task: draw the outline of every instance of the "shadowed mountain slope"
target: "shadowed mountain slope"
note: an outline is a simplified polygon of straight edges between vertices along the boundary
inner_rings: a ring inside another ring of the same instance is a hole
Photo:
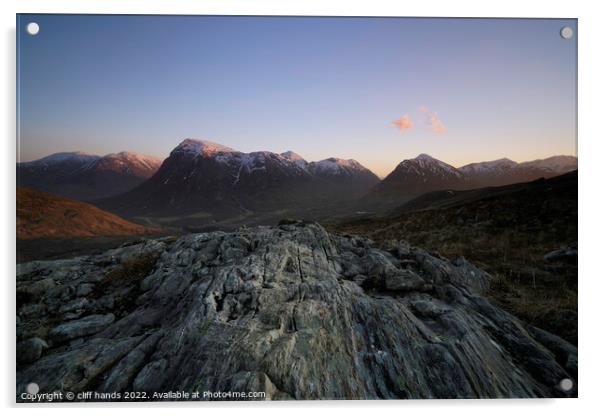
[[[65,152],[56,154],[34,161],[17,164],[17,185],[23,186],[75,199],[90,201],[115,195],[125,192],[135,187],[154,174],[162,163],[161,159],[132,152],[123,152],[110,154],[103,156],[90,155],[79,152]]]
[[[186,139],[174,148],[157,173],[144,183],[129,192],[100,202],[102,207],[125,216],[160,216],[195,215],[199,218],[204,215],[214,218],[245,216],[261,213],[320,206],[321,201],[326,200],[332,203],[342,200],[348,201],[369,190],[379,180],[374,174],[355,161],[331,158],[320,162],[308,162],[292,152],[280,154],[264,151],[244,153],[213,142],[191,139]]]
[[[577,240],[578,190],[577,171],[552,178],[505,186],[462,191],[438,191],[423,195],[391,211],[385,216],[364,218],[328,225],[329,229],[368,237],[382,247],[388,247],[393,240],[401,239],[449,257],[463,256],[493,276],[492,286],[488,294],[496,303],[530,323],[539,326],[577,344]],[[569,256],[551,255],[558,252],[574,253]]]

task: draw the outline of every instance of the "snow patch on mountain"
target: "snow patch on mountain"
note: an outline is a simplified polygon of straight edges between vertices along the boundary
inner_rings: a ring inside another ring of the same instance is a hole
[[[287,151],[285,152],[280,154],[280,156],[284,157],[284,158],[297,164],[298,166],[305,167],[308,163],[303,157],[296,153],[292,151]]]
[[[172,152],[187,153],[194,155],[212,155],[216,153],[226,153],[237,152],[237,151],[229,147],[213,142],[205,140],[190,139],[190,138],[181,142]]]
[[[23,162],[18,165],[26,167],[29,166],[47,166],[59,163],[68,162],[75,162],[84,164],[85,163],[93,162],[101,158],[100,156],[90,154],[83,152],[75,151],[77,152],[61,152],[52,154],[43,158],[28,162]]]
[[[577,169],[577,158],[573,156],[559,155],[561,156],[554,156],[544,159],[540,159],[521,163],[520,166],[526,168],[535,168],[547,170],[554,172],[567,171]]]
[[[310,162],[310,168],[314,173],[337,174],[344,174],[349,173],[352,171],[363,172],[368,170],[355,160],[351,159],[341,159],[332,157],[327,159],[316,162]]]
[[[112,163],[118,165],[129,167],[135,167],[152,171],[155,171],[162,164],[162,159],[152,156],[145,155],[137,152],[121,151],[123,152],[109,154],[102,157],[98,162]]]
[[[494,173],[507,171],[515,168],[520,164],[507,158],[502,158],[496,160],[477,163],[473,163],[463,166],[458,169],[461,172],[465,174],[482,173]]]
[[[327,175],[335,175],[339,174],[348,175],[355,173],[365,173],[370,171],[358,162],[352,159],[346,160],[333,157],[316,162],[308,162],[300,155],[292,151],[287,151],[279,154],[267,151],[260,151],[244,153],[220,144],[204,140],[190,139],[184,140],[173,150],[171,154],[183,153],[193,155],[201,155],[213,158],[216,162],[227,164],[238,169],[233,182],[238,184],[241,172],[251,173],[255,171],[266,169],[265,162],[269,159],[271,164],[281,165],[284,170],[288,170],[294,174]]]
[[[250,173],[256,170],[265,170],[266,159],[270,157],[269,152],[252,152],[247,154],[243,154],[241,158],[241,169],[246,169],[248,173]]]
[[[407,170],[420,175],[423,176],[427,174],[448,174],[460,178],[462,174],[458,169],[431,156],[423,153],[412,159],[407,159],[403,161],[398,165],[397,169],[403,170]]]

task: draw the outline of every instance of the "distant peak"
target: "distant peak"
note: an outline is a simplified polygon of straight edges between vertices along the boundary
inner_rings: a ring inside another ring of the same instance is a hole
[[[421,160],[435,160],[434,158],[429,155],[425,153],[421,153],[414,159]]]
[[[331,158],[328,158],[318,162],[316,163],[323,163],[321,162],[328,163],[332,163],[340,165],[348,165],[354,162],[352,159],[347,160],[334,157],[329,157]]]
[[[55,153],[37,160],[26,162],[21,163],[21,165],[26,166],[30,165],[59,163],[67,161],[87,162],[96,160],[100,158],[100,156],[94,155],[79,151],[74,151],[72,152],[63,152]]]
[[[145,156],[137,153],[126,151],[120,151],[122,152],[114,153],[110,153],[102,157],[105,158],[119,158],[138,157],[143,157]]]
[[[126,151],[122,151],[117,153],[116,154],[116,155],[121,156],[145,156],[141,154],[136,152]]]
[[[360,164],[360,163],[353,159],[342,159],[334,157],[332,157],[316,162],[311,163],[320,168],[327,169],[348,168],[356,170],[368,170]]]
[[[298,154],[294,152],[289,150],[280,154],[283,157],[289,160],[294,161],[304,161],[305,159],[301,156]]]
[[[49,158],[56,159],[65,159],[75,157],[99,157],[82,151],[74,151],[72,152],[61,152],[52,154],[44,158],[45,159]]]
[[[174,150],[175,151],[188,153],[195,154],[203,154],[207,155],[215,153],[223,152],[227,153],[231,152],[235,152],[235,150],[229,147],[213,142],[205,140],[200,140],[189,138],[187,138],[180,143]]]
[[[471,163],[462,167],[462,168],[467,167],[493,167],[501,165],[509,165],[514,166],[518,164],[518,163],[508,158],[499,158],[501,159],[489,160],[490,161],[477,162]]]
[[[135,160],[145,162],[159,163],[163,160],[157,157],[144,154],[136,152],[128,151],[122,151],[117,153],[111,153],[104,156],[103,155],[103,159],[113,159],[130,160]]]
[[[563,155],[556,155],[558,156],[553,156],[543,159],[539,159],[520,163],[520,166],[526,167],[530,167],[541,168],[556,171],[566,171],[576,169],[578,161],[577,157],[573,156]]]

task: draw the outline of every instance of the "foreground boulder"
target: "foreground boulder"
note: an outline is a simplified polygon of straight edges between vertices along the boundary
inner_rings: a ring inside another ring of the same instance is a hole
[[[266,399],[371,399],[426,398],[576,397],[577,348],[542,330],[526,325],[483,298],[491,277],[462,258],[451,261],[403,243],[386,252],[375,248],[368,239],[330,234],[317,224],[292,222],[278,226],[189,235],[181,238],[145,241],[111,250],[101,255],[64,260],[20,264],[17,269],[18,341],[39,338],[49,345],[17,366],[17,398],[32,381],[40,385],[40,392],[65,391],[95,391],[117,400],[125,398],[115,394],[130,391],[146,392],[145,398],[180,399],[169,392],[200,392],[199,400],[221,398],[206,393],[264,391]],[[561,382],[569,378],[574,386],[569,392],[560,388]]]

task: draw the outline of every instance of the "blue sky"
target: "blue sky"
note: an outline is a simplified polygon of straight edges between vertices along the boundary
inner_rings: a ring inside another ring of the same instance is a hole
[[[176,16],[22,15],[18,16],[18,85],[20,161],[32,160],[54,152],[78,150],[98,154],[129,150],[164,157],[184,138],[193,137],[215,141],[240,150],[295,151],[311,161],[333,156],[356,159],[382,177],[403,160],[424,152],[457,166],[470,162],[507,157],[521,161],[561,154],[576,154],[576,36],[568,41],[559,36],[560,27],[570,25],[577,33],[576,20],[250,17]],[[40,34],[30,37],[23,29],[32,20],[40,24]]]

